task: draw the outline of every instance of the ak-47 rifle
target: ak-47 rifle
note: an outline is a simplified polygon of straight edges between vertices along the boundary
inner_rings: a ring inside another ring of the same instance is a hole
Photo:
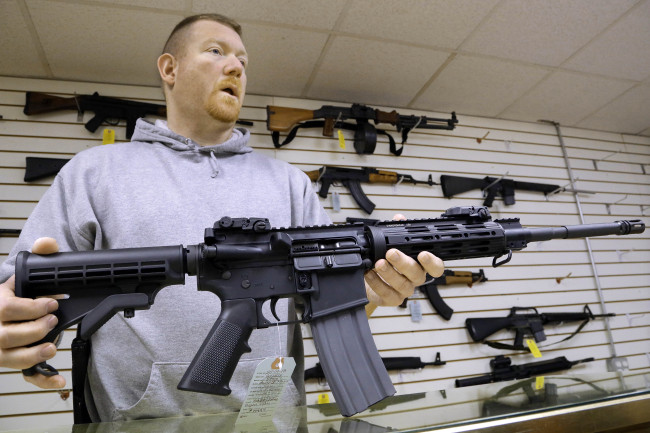
[[[502,197],[506,206],[511,205],[515,203],[515,190],[522,190],[543,192],[545,195],[562,190],[567,190],[557,185],[536,183],[516,181],[511,179],[491,177],[487,176],[481,179],[447,175],[441,175],[440,183],[445,197],[450,198],[455,195],[476,189],[483,190],[485,198],[482,206],[492,206],[494,200],[497,195]]]
[[[544,325],[551,323],[583,321],[576,331],[568,337],[560,341],[566,341],[574,336],[591,320],[601,317],[613,317],[616,313],[600,314],[593,314],[587,304],[582,312],[554,313],[539,313],[535,307],[512,307],[507,317],[466,318],[466,326],[471,337],[476,342],[483,342],[492,348],[516,350],[529,350],[524,344],[524,336],[531,335],[537,343],[547,340],[544,331]],[[514,330],[515,334],[514,345],[509,345],[493,341],[483,341],[485,338],[503,329]],[[530,313],[521,313],[521,311],[533,311]]]
[[[450,320],[454,310],[443,300],[439,293],[438,286],[442,285],[461,284],[467,284],[470,288],[475,283],[479,283],[487,280],[482,268],[479,272],[463,271],[458,271],[446,269],[440,277],[433,278],[431,281],[416,288],[424,294],[425,294],[435,311],[445,320]],[[399,306],[406,309],[408,298]]]
[[[429,251],[444,261],[493,256],[493,266],[503,265],[511,259],[512,251],[524,249],[529,242],[602,235],[643,233],[646,225],[640,220],[545,228],[526,228],[515,218],[493,221],[487,207],[456,207],[448,210],[440,218],[381,222],[374,225],[356,224],[285,228],[272,228],[267,218],[222,218],[204,232],[204,244],[65,252],[42,256],[22,250],[15,258],[15,296],[32,298],[65,294],[54,314],[58,317],[58,325],[36,344],[54,341],[62,331],[77,323],[78,340],[82,343],[117,312],[124,311],[128,319],[137,310],[150,308],[158,292],[164,287],[185,283],[185,274],[197,276],[198,289],[216,294],[221,299],[221,312],[180,382],[179,389],[221,395],[230,395],[229,382],[242,355],[250,350],[248,340],[253,330],[278,325],[264,317],[262,306],[270,299],[272,312],[280,298],[301,298],[304,306],[302,322],[309,322],[320,362],[341,413],[349,417],[395,392],[373,340],[364,307],[368,302],[363,275],[392,247],[415,259],[421,251]],[[23,373],[53,375],[57,370],[41,362]],[[73,381],[73,390],[83,390],[83,383]]]
[[[434,118],[425,116],[401,115],[395,111],[387,112],[376,109],[360,104],[353,104],[349,107],[344,107],[325,105],[315,110],[274,106],[267,106],[267,127],[272,133],[273,142],[276,148],[283,146],[291,142],[300,128],[323,127],[323,136],[332,137],[334,128],[354,130],[354,148],[358,154],[372,154],[376,148],[377,133],[386,135],[389,140],[391,153],[399,156],[411,130],[416,128],[453,130],[458,122],[454,111],[450,119]],[[394,139],[385,130],[379,130],[368,122],[372,121],[376,124],[384,123],[393,125],[402,135],[402,147],[397,150]],[[279,132],[290,132],[281,144],[279,140]],[[355,124],[347,123],[346,120],[356,120]]]
[[[323,198],[327,197],[331,185],[335,182],[339,182],[349,189],[352,196],[359,207],[369,214],[374,210],[375,204],[366,196],[361,187],[360,182],[369,183],[394,184],[401,182],[416,184],[438,185],[432,179],[431,174],[426,181],[424,180],[416,180],[410,175],[367,167],[358,169],[330,166],[324,166],[319,169],[305,172],[312,181],[321,183],[321,187],[319,191],[319,196]]]
[[[461,387],[470,386],[510,380],[521,379],[538,376],[569,369],[578,364],[593,361],[593,357],[575,361],[570,361],[564,356],[555,358],[550,360],[533,362],[519,365],[511,365],[511,358],[499,355],[490,361],[490,366],[493,372],[486,375],[462,379],[455,379],[455,387]]]
[[[110,119],[115,122],[126,119],[127,129],[126,138],[131,138],[138,118],[148,115],[166,117],[166,107],[162,105],[141,102],[117,98],[101,96],[96,92],[91,95],[78,95],[68,98],[37,92],[26,92],[26,101],[23,114],[30,115],[52,112],[62,110],[75,110],[81,113],[88,111],[93,111],[96,115],[85,124],[85,128],[91,132],[95,132],[101,124]]]

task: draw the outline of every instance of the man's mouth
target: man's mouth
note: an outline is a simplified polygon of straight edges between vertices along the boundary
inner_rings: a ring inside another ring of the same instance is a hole
[[[238,97],[238,90],[237,88],[232,86],[228,86],[221,89],[220,90],[234,97]]]

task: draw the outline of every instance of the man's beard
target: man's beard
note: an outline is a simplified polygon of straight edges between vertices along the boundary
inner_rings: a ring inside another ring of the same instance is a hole
[[[205,104],[205,108],[210,115],[215,119],[222,122],[233,123],[238,119],[241,107],[239,100],[240,99],[231,97],[228,93],[221,91],[216,85],[215,87],[207,99]]]

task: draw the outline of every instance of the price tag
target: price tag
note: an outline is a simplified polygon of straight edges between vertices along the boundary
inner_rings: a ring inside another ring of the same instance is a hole
[[[345,144],[345,139],[341,129],[339,129],[337,133],[338,135],[339,146],[341,149],[345,149],[346,145]]]
[[[338,192],[337,191],[333,191],[331,196],[333,211],[336,212],[340,212],[341,210],[340,200],[340,196]]]
[[[247,424],[266,423],[272,421],[280,397],[287,384],[296,365],[295,360],[290,357],[279,357],[275,358],[268,358],[264,360],[258,365],[249,385],[248,393],[237,418],[236,424]]]
[[[329,395],[326,393],[321,393],[323,394],[319,394],[318,397],[317,403],[319,404],[323,404],[330,403]]]
[[[544,387],[544,376],[537,376],[536,379],[536,389],[539,390],[543,389]]]
[[[526,343],[528,346],[532,355],[536,358],[540,358],[543,356],[542,355],[538,347],[533,339],[526,339]]]
[[[102,143],[103,145],[110,144],[114,144],[115,142],[115,130],[111,129],[104,129],[103,132],[103,136]]]
[[[422,319],[422,315],[421,306],[419,302],[414,300],[412,300],[408,302],[409,307],[411,316],[411,320],[414,322],[420,322]]]

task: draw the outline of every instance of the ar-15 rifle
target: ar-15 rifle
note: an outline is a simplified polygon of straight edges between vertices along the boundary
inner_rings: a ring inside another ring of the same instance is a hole
[[[295,136],[299,128],[318,127],[323,127],[323,136],[332,137],[334,128],[346,129],[355,131],[354,138],[354,148],[358,154],[372,154],[375,150],[378,132],[388,137],[390,145],[390,152],[398,156],[402,154],[404,144],[407,140],[409,132],[415,128],[453,130],[458,122],[454,111],[450,119],[433,118],[424,116],[406,115],[400,115],[396,111],[386,112],[359,104],[352,104],[351,107],[344,107],[325,105],[315,110],[274,106],[267,106],[267,128],[271,131],[274,145],[278,148],[291,142]],[[379,130],[369,123],[371,119],[375,124],[386,123],[395,126],[398,132],[402,132],[402,147],[397,150],[394,139],[385,130]],[[282,143],[279,142],[279,133],[291,131]],[[345,120],[355,120],[356,124],[346,123]]]
[[[387,371],[413,369],[420,369],[430,365],[438,366],[445,365],[447,361],[442,361],[438,351],[434,362],[423,362],[420,357],[382,357],[381,360]],[[316,363],[314,367],[309,368],[304,371],[304,380],[317,379],[326,379],[325,374],[320,363]]]
[[[24,109],[24,114],[31,115],[63,110],[76,110],[80,113],[87,111],[93,111],[96,115],[85,124],[85,128],[91,132],[95,132],[102,123],[109,119],[115,121],[126,120],[127,128],[126,138],[131,138],[138,118],[148,115],[166,117],[166,107],[162,105],[140,102],[117,98],[101,96],[96,92],[91,95],[78,95],[68,98],[37,92],[26,92],[26,103]]]
[[[546,340],[544,325],[550,323],[584,321],[574,333],[560,341],[566,341],[574,336],[591,320],[598,317],[613,317],[615,313],[601,314],[593,314],[587,304],[582,312],[556,313],[538,313],[537,309],[532,307],[512,307],[507,317],[470,318],[466,319],[466,326],[472,339],[476,342],[482,341],[490,347],[513,350],[530,350],[523,345],[525,335],[531,335],[537,343]],[[490,341],[483,341],[487,337],[502,329],[515,330],[515,339],[513,345]],[[518,313],[521,311],[534,311],[534,313]]]
[[[550,360],[533,362],[519,365],[511,365],[511,358],[499,355],[490,361],[490,366],[493,372],[486,375],[462,379],[455,379],[455,387],[461,387],[477,385],[495,382],[527,378],[544,375],[548,373],[556,372],[566,370],[571,368],[576,364],[594,361],[593,357],[575,361],[570,361],[564,356],[555,358]]]
[[[348,416],[361,411],[395,392],[372,338],[364,307],[367,302],[363,274],[392,247],[415,259],[421,251],[429,251],[444,260],[493,257],[493,267],[509,262],[513,250],[521,250],[534,241],[615,234],[624,235],[643,232],[646,225],[640,220],[549,228],[524,228],[516,218],[492,221],[487,207],[457,207],[450,209],[439,218],[431,219],[380,222],[374,225],[354,224],[288,228],[271,228],[268,220],[260,218],[222,218],[205,231],[205,242],[200,244],[56,253],[42,256],[23,251],[17,255],[15,291],[17,296],[32,298],[64,294],[55,313],[59,324],[40,342],[52,342],[64,330],[78,322],[78,338],[86,340],[118,311],[125,311],[125,317],[131,317],[136,309],[149,309],[162,287],[184,283],[186,274],[197,276],[198,289],[216,294],[221,299],[221,312],[179,384],[178,389],[222,395],[230,394],[229,381],[243,353],[250,351],[247,341],[254,329],[275,326],[262,314],[262,304],[270,299],[273,312],[278,298],[301,298],[305,306],[301,321],[310,323],[316,349],[327,379],[342,414]],[[57,374],[53,367],[42,362],[25,373]]]
[[[464,271],[458,271],[446,269],[440,277],[433,278],[431,281],[416,288],[425,294],[435,311],[445,320],[450,320],[454,310],[444,301],[440,295],[438,288],[439,285],[466,284],[470,287],[475,283],[487,281],[483,269],[478,272]],[[399,306],[406,309],[408,298]]]
[[[330,166],[324,166],[319,169],[305,172],[312,181],[321,183],[321,187],[319,191],[319,196],[326,199],[330,186],[335,182],[339,182],[349,189],[352,196],[359,207],[369,214],[374,210],[375,204],[366,196],[361,187],[360,182],[372,183],[393,184],[404,182],[415,184],[437,185],[432,179],[431,174],[426,181],[414,179],[411,175],[398,173],[393,171],[379,170],[369,167],[365,167],[358,169]]]
[[[487,176],[481,179],[447,175],[441,175],[440,181],[444,197],[450,198],[454,196],[471,190],[478,189],[482,190],[485,195],[483,206],[492,206],[494,200],[497,195],[502,197],[506,206],[511,205],[515,203],[515,190],[537,191],[542,192],[546,195],[553,192],[563,190],[563,188],[557,185],[526,182],[517,181],[510,179],[491,177]]]

